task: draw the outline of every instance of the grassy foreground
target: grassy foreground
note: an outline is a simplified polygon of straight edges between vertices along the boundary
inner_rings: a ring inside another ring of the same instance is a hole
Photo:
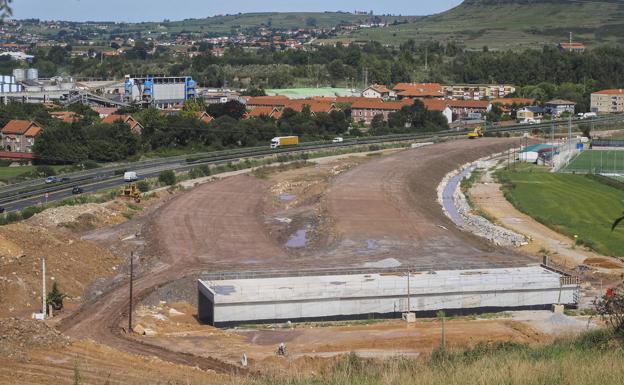
[[[624,257],[624,227],[611,232],[611,224],[624,210],[624,191],[615,187],[609,186],[590,176],[567,174],[557,174],[545,172],[511,171],[502,171],[499,175],[502,182],[505,196],[516,208],[556,231],[571,237],[578,236],[577,243],[587,246],[604,255]]]
[[[436,385],[472,385],[476,384],[499,385],[602,385],[621,384],[624,377],[624,351],[620,342],[616,340],[606,331],[593,331],[574,339],[564,339],[542,347],[535,347],[506,343],[491,345],[480,345],[470,350],[454,353],[435,352],[431,357],[414,360],[396,359],[382,361],[361,359],[352,354],[339,362],[333,367],[313,377],[268,378],[248,383],[255,385],[265,384],[302,385],[330,384],[335,385],[419,384]]]

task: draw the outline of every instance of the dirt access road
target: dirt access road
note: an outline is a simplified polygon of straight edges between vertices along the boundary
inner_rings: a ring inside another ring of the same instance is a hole
[[[508,148],[513,140],[483,138],[475,141],[454,141],[403,152],[373,160],[344,174],[333,181],[325,201],[335,226],[337,237],[318,255],[324,255],[321,266],[315,257],[311,261],[315,267],[360,262],[359,256],[341,252],[347,245],[371,239],[398,245],[391,254],[398,258],[404,252],[409,262],[421,258],[437,264],[439,259],[444,262],[440,268],[457,259],[461,267],[473,259],[495,264],[508,261],[511,253],[490,247],[486,242],[454,229],[436,201],[436,189],[445,174],[465,163]],[[160,254],[161,262],[135,280],[136,299],[141,299],[166,283],[206,270],[285,268],[299,267],[289,260],[289,251],[269,235],[265,228],[263,209],[270,183],[248,175],[240,175],[197,187],[170,201],[154,214],[146,230],[149,248]],[[172,362],[221,371],[233,371],[234,367],[214,359],[175,352],[138,341],[122,334],[121,323],[127,316],[128,298],[127,285],[120,285],[83,306],[71,316],[61,321],[59,328],[72,337],[89,338],[124,351],[148,356],[153,355]],[[385,257],[384,253],[366,257],[372,261]]]

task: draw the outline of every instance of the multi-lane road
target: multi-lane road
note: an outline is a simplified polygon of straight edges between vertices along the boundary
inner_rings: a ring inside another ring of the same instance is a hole
[[[279,154],[286,154],[360,145],[367,144],[377,144],[409,140],[426,141],[438,138],[461,137],[466,136],[466,131],[450,130],[436,133],[428,133],[405,135],[393,135],[373,138],[345,140],[341,143],[329,143],[325,142],[305,143],[298,147],[279,149],[270,149],[263,147],[187,155],[167,158],[159,158],[130,163],[113,165],[100,168],[67,174],[62,176],[70,179],[66,183],[46,184],[43,179],[27,181],[9,185],[0,188],[0,204],[7,212],[18,211],[30,206],[62,200],[72,195],[71,191],[74,186],[81,186],[85,193],[93,192],[123,186],[123,171],[128,170],[136,171],[138,176],[142,179],[154,177],[164,170],[184,171],[203,164],[218,164],[237,161],[246,158],[257,158]],[[547,132],[554,127],[560,130],[571,125],[574,129],[580,123],[592,122],[595,127],[606,126],[624,122],[624,115],[611,115],[590,120],[592,121],[576,119],[572,121],[562,120],[531,125],[494,126],[489,128],[488,132],[512,132],[538,130]]]

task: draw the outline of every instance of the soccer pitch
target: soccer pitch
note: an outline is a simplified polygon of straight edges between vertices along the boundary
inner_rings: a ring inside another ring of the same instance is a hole
[[[568,173],[573,172],[580,173],[613,174],[624,174],[624,150],[584,150],[575,157],[564,167],[559,171]]]

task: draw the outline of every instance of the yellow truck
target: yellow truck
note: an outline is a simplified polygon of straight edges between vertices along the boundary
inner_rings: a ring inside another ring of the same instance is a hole
[[[271,145],[269,146],[273,149],[280,147],[287,146],[292,146],[297,145],[299,144],[299,140],[298,136],[284,136],[282,137],[276,137],[271,140]]]
[[[474,131],[468,133],[467,137],[469,138],[467,139],[476,139],[484,136],[482,128],[479,126],[474,129]]]

